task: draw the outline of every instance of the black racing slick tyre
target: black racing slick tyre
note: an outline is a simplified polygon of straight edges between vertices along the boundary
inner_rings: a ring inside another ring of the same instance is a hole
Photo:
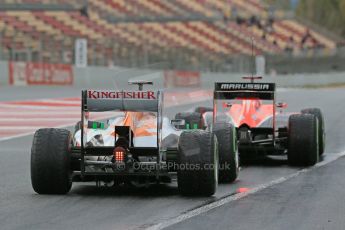
[[[217,141],[215,136],[211,132],[200,130],[192,130],[190,131],[185,131],[180,135],[178,147],[178,163],[177,175],[179,192],[183,195],[190,196],[210,196],[215,193],[218,185],[218,164]]]
[[[213,131],[217,138],[218,143],[219,163],[219,183],[230,183],[236,180],[238,176],[239,172],[239,163],[238,150],[236,134],[235,128],[231,123],[217,122],[213,124]]]
[[[71,173],[71,155],[70,151],[71,143],[71,134],[68,130],[47,128],[48,129],[38,129],[34,135],[31,153],[31,179],[33,190],[39,194],[65,194],[69,192],[72,186]]]
[[[318,162],[319,158],[318,143],[318,126],[317,119],[314,115],[310,114],[298,114],[289,116],[288,139],[288,161],[290,165],[295,166],[310,166],[314,165]]]
[[[176,128],[181,129],[204,129],[204,124],[202,114],[194,112],[180,112],[182,113],[178,113],[175,115],[175,119],[180,119],[185,120],[185,125],[176,127]]]
[[[213,109],[209,107],[199,107],[195,108],[194,112],[202,114],[206,112],[213,112]]]
[[[325,130],[325,126],[324,117],[320,109],[318,108],[307,108],[309,109],[304,109],[300,112],[303,114],[312,114],[318,118],[318,122],[319,134],[318,133],[319,154],[320,156],[324,153],[325,149],[325,136],[326,138]]]

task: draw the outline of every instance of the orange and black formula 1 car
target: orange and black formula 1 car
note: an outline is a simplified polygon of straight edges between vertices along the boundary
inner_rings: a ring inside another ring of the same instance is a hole
[[[254,83],[252,78],[252,83],[241,83],[223,82],[215,83],[213,106],[213,111],[209,108],[198,108],[194,111],[202,114],[202,123],[208,126],[221,122],[231,124],[236,130],[236,134],[238,141],[239,154],[241,159],[250,159],[278,155],[287,155],[289,164],[296,166],[308,166],[316,164],[323,153],[325,148],[325,136],[324,119],[321,110],[317,108],[304,109],[300,112],[292,113],[286,113],[282,111],[287,105],[284,103],[276,103],[275,97],[276,87],[274,83]]]

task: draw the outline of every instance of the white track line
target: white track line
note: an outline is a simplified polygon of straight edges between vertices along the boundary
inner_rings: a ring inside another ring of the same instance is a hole
[[[50,106],[42,105],[43,106],[37,105],[30,105],[12,104],[0,104],[0,109],[6,109],[10,108],[19,109],[33,109],[56,110],[60,110],[62,109],[72,111],[80,108],[80,106],[72,106],[54,105]]]
[[[15,112],[11,111],[5,112],[0,112],[0,115],[7,115],[11,116],[20,115],[43,115],[41,114],[48,115],[80,115],[81,113],[80,109],[73,111],[45,111],[37,112],[36,110],[34,111],[24,111],[26,112],[21,111]]]
[[[6,137],[0,138],[0,142],[2,141],[14,139],[20,137],[22,137],[30,135],[34,133],[38,128],[39,127],[35,126],[33,131],[25,133],[22,133],[17,135]],[[72,126],[76,125],[75,124],[75,122],[71,123],[65,124],[58,126],[53,127],[55,128],[62,128]],[[99,119],[103,119],[105,118],[101,118]]]
[[[41,100],[37,100],[37,102],[41,102],[50,103],[53,105],[54,103],[59,105],[64,104],[79,104],[81,107],[81,100],[54,100],[48,99],[45,99]]]
[[[4,141],[13,139],[26,136],[33,134],[33,131],[29,132],[23,133],[17,135],[13,135],[6,137],[0,138],[0,141]]]
[[[60,110],[66,110],[66,108],[64,107],[52,107],[55,108],[48,111],[37,112],[37,110],[29,111],[25,110],[25,114],[31,115],[38,114],[36,115],[49,114],[81,114],[80,107],[77,107],[79,108],[74,107],[75,112],[71,110],[65,112]],[[195,99],[191,102],[186,102],[178,103],[177,105],[171,104],[170,103],[164,107],[169,107],[180,106],[184,105],[193,104],[200,101],[205,101],[210,98],[206,97],[202,98],[203,97]],[[12,135],[7,137],[4,137],[0,138],[0,142],[30,135],[34,133],[34,131],[30,131],[32,132],[27,132],[16,135]],[[114,116],[114,113],[110,112],[103,112],[104,116],[100,116],[94,119],[106,119]],[[12,111],[8,112],[0,112],[0,115],[14,115],[23,114],[23,111],[21,111],[15,112]],[[7,127],[9,126],[1,126],[3,130],[16,129],[24,129],[22,125],[17,127],[13,126]],[[53,128],[62,128],[76,125],[74,121],[73,123],[67,123],[63,125],[55,127]],[[37,108],[40,109],[45,109],[45,107],[38,106]],[[38,127],[36,126],[32,128],[35,130],[42,127]],[[2,105],[3,104],[0,104],[0,110]],[[53,120],[59,120],[59,118],[55,119]],[[26,120],[28,119],[24,118],[22,119]],[[28,129],[32,127],[27,127]],[[22,108],[21,106],[20,104],[20,108]],[[35,108],[37,107],[33,107],[31,108]],[[55,110],[56,108],[56,111],[52,111]],[[18,104],[17,107],[19,106]]]
[[[0,126],[0,130],[28,130],[37,129],[37,126],[23,126],[19,125],[21,126]]]
[[[26,136],[31,135],[39,128],[35,126],[33,130],[30,132],[23,133],[16,135],[0,138],[0,142],[3,141],[9,140],[17,138]],[[72,126],[76,125],[75,124],[75,122],[67,124],[66,124],[59,126],[53,127],[56,128],[62,128]]]
[[[67,118],[49,117],[44,117],[42,118],[0,118],[0,122],[24,122],[41,121],[57,121],[55,122],[64,121],[74,121],[77,119],[75,118]],[[1,129],[1,125],[0,127]]]
[[[345,152],[335,154],[328,154],[326,159],[316,164],[315,166],[299,170],[296,172],[257,186],[257,187],[253,188],[246,192],[240,193],[230,196],[221,199],[203,206],[187,212],[180,215],[159,223],[154,224],[147,228],[144,229],[148,230],[160,230],[171,226],[184,221],[191,218],[207,212],[211,210],[234,201],[241,199],[249,195],[254,194],[267,188],[284,182],[290,179],[298,176],[301,174],[308,172],[312,170],[326,165],[340,158],[341,157],[345,156]]]
[[[26,136],[31,135],[38,129],[40,128],[44,128],[45,127],[29,126],[20,126],[16,127],[10,126],[1,126],[0,129],[8,130],[13,129],[18,129],[18,130],[27,128],[29,131],[29,129],[33,130],[31,132],[27,132],[16,135],[12,135],[7,137],[0,138],[0,142]],[[73,122],[65,123],[65,124],[58,126],[54,126],[54,128],[63,128],[67,127],[74,126],[76,122],[75,121]],[[94,119],[100,119],[98,120],[106,119],[115,115],[117,114],[113,113],[112,112],[112,116],[104,114],[104,116],[98,116]]]

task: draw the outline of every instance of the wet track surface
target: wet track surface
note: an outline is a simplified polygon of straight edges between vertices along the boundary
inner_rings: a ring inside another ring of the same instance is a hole
[[[179,195],[175,184],[167,186],[153,186],[145,189],[129,188],[112,189],[104,188],[97,188],[92,184],[74,184],[70,193],[64,196],[38,195],[32,190],[30,180],[30,152],[32,135],[0,142],[0,152],[1,156],[0,167],[0,229],[143,229],[180,215],[180,214],[234,193],[240,188],[253,188],[297,171],[300,169],[287,166],[285,160],[259,162],[243,167],[239,179],[236,183],[228,185],[220,185],[216,195],[210,198],[186,198]],[[341,158],[329,164],[302,174],[296,177],[210,211],[184,221],[170,227],[172,229],[329,229],[344,229],[345,221],[343,217],[345,212],[345,171],[344,167],[345,159]],[[306,107],[320,107],[325,114],[327,138],[326,159],[332,157],[332,153],[338,153],[343,151],[345,147],[343,143],[345,123],[343,119],[345,108],[342,104],[345,98],[344,89],[295,90],[284,90],[278,93],[278,100],[283,100],[289,103],[288,111],[297,111]],[[60,88],[54,89],[51,95],[46,88],[22,92],[20,88],[14,90],[0,89],[0,97],[4,100],[16,100],[52,97],[72,97],[80,95],[79,91],[71,88]],[[191,104],[167,109],[166,113],[171,117],[175,112],[191,109]],[[210,105],[211,100],[202,104]]]

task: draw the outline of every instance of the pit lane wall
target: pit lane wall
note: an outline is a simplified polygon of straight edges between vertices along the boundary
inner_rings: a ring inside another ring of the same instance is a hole
[[[179,71],[179,75],[176,75],[176,71],[167,71],[143,69],[130,69],[119,67],[113,67],[109,68],[105,67],[94,67],[78,68],[73,66],[67,67],[58,66],[58,67],[46,67],[50,71],[57,68],[60,71],[65,71],[65,85],[72,85],[78,88],[115,88],[122,89],[128,87],[128,80],[147,80],[154,81],[156,88],[162,88],[171,87],[170,84],[175,77],[177,80],[172,87],[179,87],[185,84],[191,87],[209,88],[213,88],[213,83],[219,81],[233,81],[235,82],[242,81],[241,77],[250,75],[251,74],[228,73],[206,73],[208,72],[197,73],[193,71]],[[332,73],[308,74],[296,74],[265,76],[264,81],[269,82],[275,82],[280,87],[312,87],[345,84],[345,72],[334,72]],[[10,66],[8,62],[0,62],[0,85],[9,85],[11,81],[9,67]],[[54,85],[54,82],[49,83],[44,85]],[[193,80],[185,80],[188,78]]]
[[[13,85],[20,85],[24,86],[29,85],[73,85],[73,70],[72,65],[66,64],[60,64],[37,62],[20,62],[8,61],[8,84]]]

